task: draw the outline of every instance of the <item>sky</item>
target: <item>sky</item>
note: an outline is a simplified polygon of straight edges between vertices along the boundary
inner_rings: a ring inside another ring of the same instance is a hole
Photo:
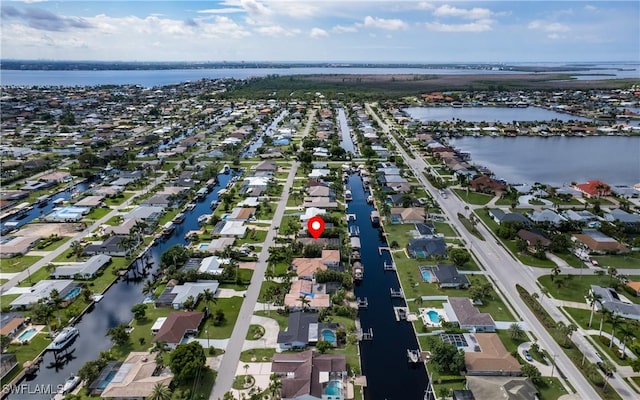
[[[38,0],[6,1],[1,2],[0,36],[0,55],[1,59],[50,60],[142,61],[297,61],[320,62],[409,62],[432,63],[463,62],[553,62],[640,61],[640,1],[425,1],[379,1],[349,0],[330,1],[260,0],[184,1],[42,1]]]

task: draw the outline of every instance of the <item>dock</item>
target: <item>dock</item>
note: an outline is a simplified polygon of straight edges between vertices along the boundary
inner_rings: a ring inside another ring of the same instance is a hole
[[[385,261],[383,265],[383,269],[386,271],[395,271],[396,269],[395,265],[392,261],[392,263],[388,263]]]
[[[352,221],[350,220],[356,221],[356,214],[347,214],[347,221]]]
[[[419,363],[421,360],[420,350],[416,349],[407,349],[407,353],[408,361],[412,363]]]
[[[390,247],[380,247],[378,248],[379,254],[380,255],[382,255],[383,251],[386,251],[391,252],[391,251]]]
[[[394,307],[394,312],[396,319],[396,321],[400,321],[407,320],[407,316],[409,312],[408,307]]]
[[[359,319],[355,319],[356,334],[358,341],[371,340],[373,340],[373,331],[371,327],[367,332],[363,332]]]
[[[392,288],[390,288],[390,294],[392,298],[404,298],[404,296],[401,289],[395,290]]]
[[[368,300],[365,296],[364,298],[358,298],[356,299],[358,306],[358,308],[368,308]]]

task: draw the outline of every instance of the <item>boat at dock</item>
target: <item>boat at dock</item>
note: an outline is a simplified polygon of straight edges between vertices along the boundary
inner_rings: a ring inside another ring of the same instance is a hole
[[[226,163],[220,171],[220,174],[229,174],[230,172],[230,166],[227,164]]]
[[[366,200],[367,204],[373,204],[374,200],[374,199],[373,195],[369,195]]]
[[[189,203],[185,208],[186,211],[193,211],[191,210],[195,209],[196,205],[195,203]]]
[[[219,200],[217,199],[213,199],[215,200],[212,200],[210,204],[210,207],[213,211],[213,209],[217,208],[218,204],[219,204]]]
[[[205,198],[208,193],[208,189],[205,187],[203,187],[196,192],[196,198],[199,200],[201,200]]]
[[[93,294],[91,297],[92,300],[97,303],[98,302],[104,298],[104,295],[100,294]]]
[[[71,375],[65,382],[62,389],[62,394],[65,395],[73,391],[80,382],[80,377],[76,375]]]
[[[380,216],[378,211],[374,210],[370,212],[370,218],[373,225],[378,225],[380,222]]]
[[[346,190],[345,193],[345,201],[352,201],[353,198],[352,193],[350,190]]]
[[[175,228],[175,224],[174,226],[173,222],[169,221],[163,225],[162,234],[165,235],[169,235]]]
[[[419,350],[415,350],[407,349],[407,355],[409,362],[414,363],[418,363],[420,360],[420,355]]]
[[[37,208],[42,208],[46,206],[49,199],[49,197],[48,195],[44,195],[39,197],[36,199],[36,205],[39,207]]]
[[[353,263],[352,268],[353,277],[354,281],[359,282],[363,280],[364,274],[364,267],[362,263],[358,261],[357,261]]]
[[[186,215],[183,213],[179,213],[174,217],[173,222],[177,224],[178,224],[182,223],[185,219]]]
[[[47,348],[49,350],[61,350],[65,348],[76,336],[78,336],[79,332],[78,328],[72,326],[66,327],[57,335],[53,341]]]
[[[200,215],[197,220],[198,224],[204,224],[209,220],[210,216],[211,215],[205,214],[201,215]]]
[[[350,237],[358,237],[360,233],[359,227],[356,225],[353,225],[349,226],[349,233]]]
[[[65,198],[58,198],[54,200],[53,203],[55,206],[59,206],[63,204],[65,200],[63,199]]]

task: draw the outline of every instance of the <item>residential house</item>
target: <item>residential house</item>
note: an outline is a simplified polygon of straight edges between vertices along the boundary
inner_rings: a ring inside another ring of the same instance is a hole
[[[470,188],[477,192],[495,194],[499,194],[503,192],[507,189],[507,185],[500,181],[491,178],[485,175],[483,175],[473,179],[470,183]]]
[[[626,247],[613,238],[610,237],[599,231],[591,229],[584,229],[581,234],[574,234],[572,238],[582,246],[588,253],[595,254],[618,253],[623,253],[631,251]]]
[[[23,330],[26,324],[26,320],[22,313],[2,313],[0,316],[0,334],[8,337],[12,339],[20,332]]]
[[[330,307],[331,303],[329,294],[318,292],[318,285],[314,285],[311,281],[305,280],[298,280],[291,283],[290,291],[285,296],[284,305],[289,307],[292,310],[301,310],[305,309],[314,310],[318,310]],[[306,299],[304,303],[302,297]]]
[[[420,236],[425,237],[429,237],[435,235],[435,233],[436,229],[434,225],[430,223],[418,223],[416,224],[415,225],[416,229]]]
[[[0,238],[0,258],[10,258],[22,255],[24,255],[30,251],[41,239],[40,237],[26,236],[9,237],[5,236],[5,237]]]
[[[271,371],[280,377],[282,386],[280,394],[283,400],[298,399],[303,400],[344,400],[347,394],[348,376],[345,354],[319,354],[309,350],[304,352],[292,353],[276,353],[273,358]]]
[[[308,197],[333,197],[332,192],[329,187],[321,185],[316,185],[308,187],[307,191]]]
[[[213,229],[212,235],[216,237],[223,237],[243,238],[246,236],[247,228],[244,224],[244,221],[220,221]]]
[[[407,246],[407,253],[410,258],[446,257],[447,251],[446,243],[442,237],[421,237],[423,238],[411,239]]]
[[[186,311],[184,312],[172,312],[167,316],[154,338],[154,342],[163,342],[167,344],[169,348],[173,349],[185,339],[189,336],[193,336],[197,335],[200,326],[204,318],[205,313],[196,311]]]
[[[304,223],[305,223],[311,218],[318,215],[322,215],[326,214],[326,210],[321,208],[311,207],[307,207],[304,212],[300,217],[300,221]]]
[[[151,197],[142,201],[140,204],[144,206],[156,207],[167,208],[171,207],[174,202],[172,199],[170,194],[156,194]]]
[[[62,298],[75,287],[73,280],[41,280],[31,287],[29,291],[22,294],[10,303],[12,309],[22,308],[26,309],[30,308],[32,304],[36,303],[40,300],[49,298],[52,290],[56,289]]]
[[[620,317],[636,320],[640,320],[640,304],[631,303],[623,301],[614,288],[606,288],[595,285],[590,285],[590,294],[599,295],[601,299],[595,303],[595,308],[598,310],[603,308]]]
[[[318,340],[318,313],[306,312],[297,311],[289,314],[287,329],[278,333],[277,343],[281,350],[304,349],[310,344],[316,343]]]
[[[104,196],[100,196],[94,195],[92,196],[87,196],[78,201],[74,204],[74,206],[79,207],[86,207],[90,209],[92,209],[100,207],[103,205]]]
[[[264,171],[276,173],[278,169],[278,165],[276,163],[269,161],[263,161],[256,165],[255,170],[256,171]]]
[[[563,217],[570,221],[576,222],[582,224],[586,224],[597,221],[597,216],[586,210],[581,210],[575,211],[570,209],[562,212]]]
[[[431,268],[432,276],[440,288],[450,288],[465,289],[469,287],[470,283],[466,275],[460,274],[456,266],[447,264],[437,264],[435,267]]]
[[[551,243],[549,239],[538,233],[522,229],[517,232],[518,237],[523,240],[527,243],[527,248],[529,252],[533,253],[537,252],[538,245],[544,249],[548,249],[548,248]]]
[[[101,398],[106,398],[114,400],[143,400],[148,398],[152,395],[155,386],[159,384],[168,387],[173,378],[173,374],[166,368],[160,368],[156,361],[157,353],[145,352],[131,352],[127,357],[111,380],[100,395]]]
[[[630,281],[626,283],[626,287],[629,288],[630,291],[634,293],[636,297],[640,297],[640,281]]]
[[[263,194],[267,189],[270,183],[272,178],[264,176],[249,176],[244,179],[241,186],[240,193],[243,194],[250,194],[254,196],[259,196]]]
[[[390,212],[391,216],[391,222],[394,223],[409,224],[413,224],[424,223],[426,215],[424,208],[414,207],[409,208],[391,208]]]
[[[466,386],[473,394],[473,399],[478,400],[493,400],[497,399],[518,400],[538,400],[537,390],[535,386],[528,377],[500,376],[466,376]]]
[[[521,365],[504,346],[499,336],[494,333],[476,333],[474,335],[477,344],[474,352],[465,352],[465,364],[467,376],[483,375],[496,376],[517,376],[521,375]]]
[[[329,269],[337,270],[340,265],[340,250],[322,250],[322,255],[318,258],[294,258],[291,263],[291,265],[296,272],[299,278],[310,280],[314,278],[316,272],[320,270],[323,271]]]
[[[625,225],[629,227],[640,226],[640,215],[632,213],[629,213],[621,209],[613,209],[612,211],[604,215],[605,220],[612,222],[620,222]]]
[[[4,383],[4,379],[18,364],[16,355],[11,353],[2,353],[0,356],[0,378]]]
[[[89,260],[77,265],[58,266],[50,275],[54,279],[66,278],[71,279],[92,279],[96,277],[99,271],[105,268],[111,261],[111,257],[104,254],[93,255]]]
[[[405,195],[400,193],[396,193],[398,194],[393,194],[387,195],[385,202],[392,207],[401,207],[403,204]]]
[[[105,254],[112,256],[125,256],[129,254],[132,249],[124,247],[122,243],[126,240],[127,236],[116,235],[109,237],[99,244],[91,244],[87,246],[84,250],[84,254],[89,255]]]
[[[314,208],[331,209],[335,209],[338,207],[338,203],[333,199],[329,197],[305,197],[302,206],[306,208],[312,207]]]
[[[222,261],[216,256],[211,256],[202,259],[198,268],[198,273],[207,273],[215,275],[220,275],[224,271],[224,267],[222,267]]]
[[[253,218],[256,212],[256,208],[252,207],[237,207],[232,209],[231,213],[226,217],[225,221],[247,221]]]
[[[194,298],[196,305],[201,294],[207,289],[215,294],[219,286],[219,282],[215,281],[208,281],[186,282],[181,285],[176,284],[170,285],[168,283],[165,289],[157,299],[155,303],[156,307],[171,307],[175,309],[180,309],[184,308],[184,302],[190,297]]]
[[[531,221],[522,214],[516,213],[506,213],[500,209],[489,209],[488,212],[489,216],[499,225],[503,223],[519,223],[527,227],[531,225]]]
[[[471,299],[464,297],[449,297],[447,303],[443,303],[443,306],[450,321],[459,325],[461,329],[465,329],[475,332],[494,332],[496,328],[495,322],[489,313],[480,313],[476,307],[472,303]]]
[[[607,196],[611,195],[611,190],[610,186],[603,182],[598,180],[592,180],[585,183],[578,184],[573,187],[578,190],[588,197],[597,197]]]
[[[541,224],[547,224],[556,226],[567,220],[560,215],[553,211],[548,209],[545,209],[541,211],[533,211],[527,215],[534,223]]]

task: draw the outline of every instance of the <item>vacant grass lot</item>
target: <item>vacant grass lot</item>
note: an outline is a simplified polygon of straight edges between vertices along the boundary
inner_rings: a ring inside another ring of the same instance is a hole
[[[469,204],[476,205],[486,205],[494,196],[486,194],[476,192],[469,190],[469,192],[463,189],[453,189],[454,192],[464,201]]]
[[[83,219],[88,219],[97,220],[102,218],[112,211],[110,208],[96,208],[93,210],[85,216],[84,217]]]
[[[405,248],[408,244],[410,240],[414,238],[414,235],[410,231],[416,231],[415,224],[394,224],[388,223],[384,225],[385,232],[387,235],[388,243],[397,242],[400,248]]]
[[[7,273],[15,273],[20,272],[24,270],[38,261],[43,257],[40,256],[21,256],[8,259],[0,259],[0,272]]]
[[[448,223],[442,222],[432,222],[435,228],[437,233],[440,233],[447,237],[456,237],[458,236],[452,227]]]
[[[589,290],[591,285],[607,286],[613,282],[609,276],[585,275],[559,275],[553,279],[558,280],[562,282],[559,288],[557,282],[552,281],[552,275],[547,275],[541,276],[538,280],[542,286],[546,288],[551,296],[557,299],[585,303],[585,297]],[[640,298],[628,295],[626,292],[621,293],[626,296],[629,300],[636,303],[640,303]],[[633,281],[640,279],[640,276],[629,276],[628,278]]]
[[[638,268],[640,265],[640,252],[633,252],[626,255],[602,256],[593,256],[592,258],[598,261],[599,265],[604,268],[608,267],[623,268]]]
[[[211,310],[214,315],[219,308],[224,312],[225,318],[223,322],[220,326],[214,326],[212,320],[208,319],[202,327],[198,336],[200,338],[206,338],[205,329],[208,329],[210,339],[223,339],[230,338],[234,326],[238,316],[243,299],[242,297],[232,297],[230,298],[219,298],[216,303],[211,305]],[[205,306],[204,302],[200,302],[197,308],[201,311],[203,310]]]

